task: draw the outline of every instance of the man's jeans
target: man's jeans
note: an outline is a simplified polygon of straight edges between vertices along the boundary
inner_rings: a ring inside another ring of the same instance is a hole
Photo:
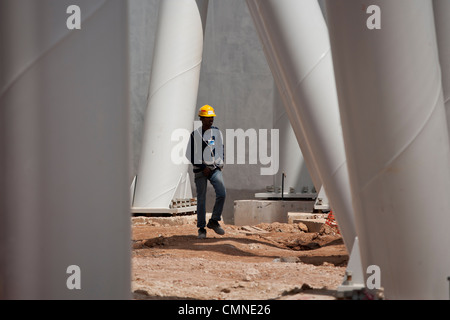
[[[197,228],[204,228],[206,225],[206,201],[207,181],[209,180],[214,188],[216,194],[216,198],[212,214],[212,219],[217,221],[221,221],[221,217],[224,205],[226,194],[226,190],[223,179],[222,170],[215,170],[210,177],[205,177],[202,172],[195,173],[195,180],[197,196]]]

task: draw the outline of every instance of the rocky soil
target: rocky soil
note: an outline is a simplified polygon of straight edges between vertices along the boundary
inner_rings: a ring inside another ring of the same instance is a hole
[[[342,282],[349,257],[340,235],[335,229],[325,225],[319,232],[309,233],[305,225],[293,223],[288,224],[276,223],[247,226],[222,225],[227,233],[221,237],[208,228],[207,239],[198,240],[195,216],[166,218],[132,217],[133,250],[132,255],[132,287],[134,299],[140,300],[155,299],[237,300],[276,299],[335,299],[337,288]]]

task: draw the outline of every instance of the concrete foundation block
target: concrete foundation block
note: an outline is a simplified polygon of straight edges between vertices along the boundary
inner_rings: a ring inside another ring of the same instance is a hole
[[[288,212],[296,211],[300,211],[304,209],[305,205],[305,201],[293,201],[271,200],[236,200],[234,203],[234,224],[239,226],[250,225],[256,225],[260,223],[274,223],[272,222],[288,223]]]
[[[310,220],[315,219],[326,219],[328,214],[317,213],[307,212],[288,212],[288,223],[294,223],[294,220],[299,219],[306,219]]]
[[[321,228],[326,221],[328,214],[316,213],[294,212],[288,212],[288,219],[289,223],[301,223],[305,224],[308,228],[308,232],[314,233],[315,232],[319,232]]]
[[[311,233],[319,232],[322,226],[325,224],[326,220],[327,219],[295,219],[294,218],[293,223],[302,223],[306,225],[308,229],[308,232]]]

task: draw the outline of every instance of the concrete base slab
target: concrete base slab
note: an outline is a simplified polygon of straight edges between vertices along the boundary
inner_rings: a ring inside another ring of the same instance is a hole
[[[158,217],[144,216],[132,217],[132,223],[136,225],[146,225],[155,223],[162,226],[174,226],[191,224],[196,225],[197,221],[197,214],[192,215],[164,217]],[[206,213],[206,222],[211,218],[212,213]]]
[[[316,219],[327,219],[328,214],[319,213],[303,212],[288,212],[288,222],[290,223],[294,223],[294,220],[299,219],[315,220]]]
[[[148,208],[132,207],[130,212],[134,215],[156,216],[167,216],[186,215],[195,214],[197,210],[197,206],[193,206],[189,206],[176,208]]]
[[[288,212],[302,211],[310,206],[310,202],[300,201],[264,200],[238,200],[234,202],[234,224],[239,226],[250,225],[256,225],[260,223],[274,223],[272,222],[288,223]]]

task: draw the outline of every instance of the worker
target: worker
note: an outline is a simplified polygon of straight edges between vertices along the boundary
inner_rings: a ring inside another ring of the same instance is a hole
[[[222,135],[219,129],[213,125],[214,119],[216,115],[213,107],[206,105],[200,108],[198,115],[203,125],[191,133],[186,155],[192,164],[194,173],[197,197],[197,216],[198,238],[202,239],[206,238],[206,227],[213,230],[220,235],[224,235],[225,231],[220,225],[221,218],[226,196],[226,190],[222,172],[224,164],[224,148]],[[206,225],[206,200],[207,184],[208,180],[214,188],[216,196],[211,218]]]

